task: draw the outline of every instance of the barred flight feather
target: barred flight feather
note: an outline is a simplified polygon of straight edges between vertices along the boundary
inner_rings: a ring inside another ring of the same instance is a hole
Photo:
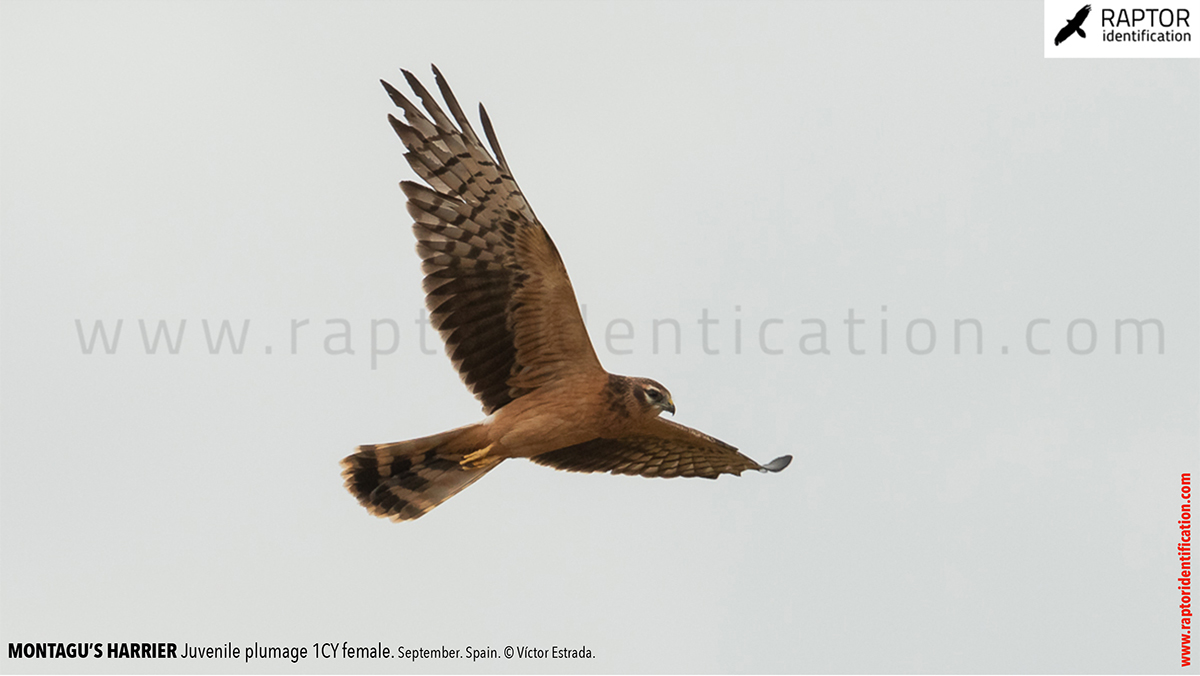
[[[404,122],[389,115],[390,122],[406,148],[409,164],[428,185],[402,181],[425,276],[426,301],[432,326],[439,331],[454,366],[488,415],[547,381],[575,362],[584,367],[600,367],[580,319],[572,326],[571,317],[544,317],[544,308],[561,303],[578,314],[578,308],[559,254],[513,179],[504,160],[494,160],[475,133],[441,73],[435,69],[435,78],[450,115],[409,71],[403,73],[425,112],[392,86],[383,82],[390,99],[404,112]],[[486,134],[496,156],[500,155],[491,122],[481,113]],[[550,338],[539,338],[532,334],[554,328]]]
[[[607,438],[598,438],[533,457],[533,462],[562,470],[580,472],[602,472],[650,477],[698,477],[714,479],[721,474],[740,474],[747,470],[766,472],[779,472],[791,462],[791,456],[783,456],[764,466],[737,451],[735,447],[698,431],[668,420],[656,419],[643,433]]]
[[[453,442],[461,433],[461,429],[409,441],[384,444],[359,446],[354,453],[341,461],[346,487],[370,513],[396,521],[416,519],[473,483],[493,468],[498,462],[481,468],[465,469],[460,466],[461,453],[453,449]]]

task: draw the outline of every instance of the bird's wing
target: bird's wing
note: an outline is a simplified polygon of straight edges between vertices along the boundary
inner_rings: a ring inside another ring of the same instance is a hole
[[[656,418],[639,433],[611,439],[601,438],[531,457],[533,462],[563,470],[579,472],[603,472],[650,477],[701,477],[714,479],[721,474],[738,475],[747,470],[779,472],[791,462],[791,456],[782,456],[764,466],[740,453],[732,446],[696,430],[662,418]]]
[[[446,350],[464,382],[489,414],[516,398],[562,376],[589,370],[602,370],[586,332],[568,275],[557,249],[538,220],[511,175],[485,110],[480,106],[481,122],[495,157],[482,146],[441,73],[434,67],[436,81],[453,120],[410,72],[402,72],[426,110],[426,114],[387,82],[382,83],[395,104],[404,111],[404,123],[389,114],[390,122],[408,150],[404,157],[428,186],[402,181],[425,275],[424,286],[431,322],[446,343]]]
[[[1087,4],[1080,9],[1070,23],[1076,28],[1080,26],[1090,13],[1091,9],[1091,5]]]
[[[1057,46],[1073,33],[1074,33],[1075,29],[1069,22],[1068,25],[1062,28],[1056,35],[1054,43]]]

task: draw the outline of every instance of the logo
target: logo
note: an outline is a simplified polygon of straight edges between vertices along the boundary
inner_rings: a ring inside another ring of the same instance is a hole
[[[1200,58],[1200,0],[1043,0],[1043,58]]]
[[[1082,25],[1087,18],[1091,11],[1091,5],[1089,4],[1082,7],[1075,15],[1072,19],[1068,20],[1066,26],[1059,30],[1054,41],[1054,45],[1057,46],[1077,32],[1081,38],[1086,38],[1086,34],[1082,28]]]

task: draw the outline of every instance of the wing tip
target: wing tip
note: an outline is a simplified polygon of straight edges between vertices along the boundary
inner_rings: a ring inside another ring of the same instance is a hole
[[[764,465],[762,467],[760,471],[764,472],[777,473],[789,466],[793,458],[793,455],[785,455],[779,457]]]
[[[411,89],[425,104],[428,111],[428,93],[415,75],[410,71],[406,69],[400,69],[405,78],[407,83]]]

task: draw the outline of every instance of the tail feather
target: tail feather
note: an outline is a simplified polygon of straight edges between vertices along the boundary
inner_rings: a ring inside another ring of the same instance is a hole
[[[496,466],[499,461],[481,467],[463,468],[459,463],[464,450],[457,448],[462,429],[432,436],[394,443],[359,446],[353,454],[341,460],[346,489],[373,515],[399,521],[416,519],[470,485]]]

